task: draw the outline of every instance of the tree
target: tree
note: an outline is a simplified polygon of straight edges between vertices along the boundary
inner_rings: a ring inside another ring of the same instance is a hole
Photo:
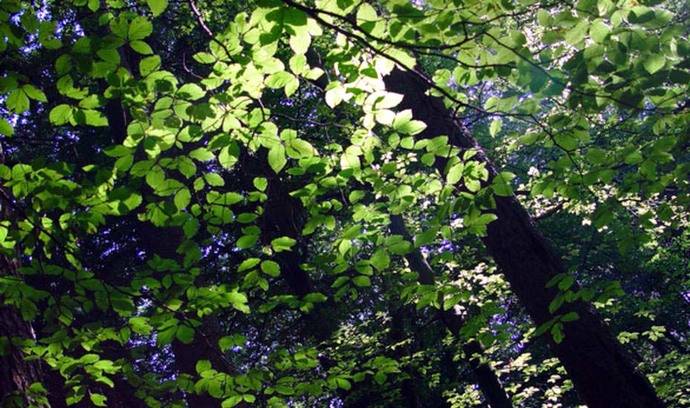
[[[260,0],[226,4],[205,0],[117,0],[32,3],[14,0],[0,4],[2,67],[0,71],[0,143],[6,158],[0,166],[3,218],[0,222],[0,333],[2,398],[19,406],[451,406],[542,406],[547,404],[639,407],[690,404],[684,394],[688,328],[679,322],[687,316],[688,144],[688,30],[677,2],[426,1]]]

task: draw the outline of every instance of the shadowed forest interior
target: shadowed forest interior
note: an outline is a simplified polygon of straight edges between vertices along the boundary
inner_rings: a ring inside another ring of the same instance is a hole
[[[690,407],[690,0],[0,0],[0,407],[227,408],[231,407],[362,408],[578,407],[621,408]]]

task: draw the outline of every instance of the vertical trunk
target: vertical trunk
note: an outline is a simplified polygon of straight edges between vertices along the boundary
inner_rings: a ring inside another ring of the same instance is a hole
[[[11,306],[4,305],[4,299],[0,295],[0,406],[23,406],[32,402],[28,396],[29,388],[33,383],[42,381],[42,373],[40,361],[28,361],[24,358],[23,351],[14,342],[26,339],[36,339],[31,323],[25,321],[17,310]],[[17,261],[6,256],[0,254],[0,276],[17,276]],[[0,209],[4,217],[9,212],[4,207],[5,203],[0,203]]]
[[[178,228],[157,228],[151,224],[145,223],[139,223],[136,231],[142,245],[149,255],[157,254],[162,257],[182,262],[182,255],[177,253],[177,249],[183,240],[183,232]],[[216,364],[213,365],[218,367],[218,357],[212,348],[216,345],[200,341],[197,336],[193,344],[185,344],[175,339],[172,343],[171,347],[175,356],[174,364],[178,372],[190,375],[193,378],[197,376],[196,367],[196,361],[206,359]],[[128,113],[119,98],[109,99],[105,107],[104,112],[108,120],[111,139],[115,144],[120,144],[126,139],[127,131]],[[190,407],[213,407],[220,406],[220,401],[208,395],[199,395],[195,393],[185,394],[185,399]],[[135,72],[130,68],[138,57],[121,48],[120,55],[124,66],[128,68],[130,72]],[[95,33],[100,34],[100,29],[92,29]]]
[[[475,340],[464,342],[463,349],[473,374],[474,378],[491,408],[505,408],[512,407],[512,403],[503,388],[498,377],[489,365],[481,361],[481,357],[484,353],[483,347]],[[435,281],[434,271],[419,250],[415,249],[406,255],[406,259],[412,270],[417,272],[419,282],[425,285],[433,285]],[[440,318],[448,330],[455,335],[458,335],[464,323],[461,317],[456,314],[451,310],[446,311],[439,311]],[[391,232],[397,235],[402,235],[406,240],[411,241],[411,237],[405,226],[403,218],[398,215],[391,215]]]
[[[564,306],[560,313],[572,311],[578,313],[579,319],[565,325],[565,337],[561,343],[551,342],[551,347],[566,369],[582,399],[592,408],[607,407],[636,408],[661,407],[663,404],[646,378],[636,370],[627,354],[611,333],[591,305],[583,302],[576,302]],[[496,197],[496,207],[493,211],[499,218],[488,225],[488,232],[483,241],[510,284],[512,289],[537,325],[549,321],[552,317],[548,307],[558,290],[546,288],[547,282],[556,275],[565,271],[563,265],[533,223],[529,215],[514,196],[506,197]],[[385,79],[387,90],[405,95],[400,108],[412,110],[416,118],[425,122],[428,127],[420,137],[449,136],[451,144],[464,149],[477,148],[480,152],[476,157],[486,163],[492,178],[496,173],[496,169],[483,153],[475,140],[464,126],[456,121],[440,99],[426,95],[428,85],[414,74],[397,69]]]
[[[422,406],[415,382],[415,375],[414,370],[406,367],[405,372],[408,376],[401,381],[400,390],[403,398],[408,408],[417,408]],[[391,328],[389,336],[393,344],[399,343],[405,340],[407,336],[405,329],[405,314],[414,312],[410,307],[403,307],[391,313]],[[398,360],[402,359],[405,355],[410,355],[410,346],[398,346],[393,356]]]
[[[195,338],[195,343],[190,344],[185,344],[175,340],[172,344],[172,348],[175,355],[175,366],[180,373],[188,374],[193,378],[197,378],[196,365],[197,361],[206,359],[213,360],[209,358],[209,350],[202,346],[196,343],[198,342]],[[190,408],[212,408],[221,406],[221,401],[207,394],[197,394],[193,392],[185,395],[185,400]]]
[[[29,361],[25,360],[21,349],[11,343],[13,338],[23,339],[34,338],[33,330],[30,324],[22,319],[22,318],[15,308],[7,306],[0,306],[0,338],[3,344],[0,350],[0,406],[23,406],[30,402],[27,396],[28,390],[32,383],[41,382],[41,368],[38,361]],[[11,274],[15,267],[14,262],[0,255],[0,276]],[[0,303],[4,300],[0,297]]]
[[[149,256],[157,255],[163,258],[172,259],[181,264],[184,256],[177,253],[177,249],[184,239],[183,233],[179,227],[158,228],[149,223],[135,221],[137,236],[141,245],[146,251]],[[174,356],[174,366],[179,373],[187,374],[194,378],[198,375],[196,368],[197,361],[206,359],[212,362],[215,368],[219,368],[219,358],[214,349],[216,340],[201,341],[198,335],[192,344],[186,344],[174,339],[171,345]],[[108,101],[104,112],[108,120],[111,139],[115,144],[121,144],[126,138],[126,133],[128,114],[120,99],[116,98]],[[185,400],[190,407],[215,407],[220,406],[220,401],[206,394],[200,395],[193,392],[185,395]],[[129,65],[129,56],[121,52],[121,56],[125,66]],[[208,322],[204,322],[203,328],[208,329]]]
[[[258,158],[256,165],[261,167],[262,174],[270,180],[266,192],[268,197],[264,205],[264,212],[261,219],[262,240],[264,245],[269,245],[272,240],[282,236],[293,238],[297,243],[291,250],[275,253],[274,257],[281,267],[281,275],[294,295],[302,297],[313,291],[313,287],[310,276],[299,266],[304,262],[304,243],[300,236],[306,217],[306,212],[298,199],[290,196],[289,186],[269,169],[266,165],[268,159]]]
[[[247,155],[243,161],[247,166],[250,173],[268,178],[268,187],[266,193],[268,197],[264,205],[264,212],[260,220],[262,234],[261,238],[263,245],[270,245],[271,240],[284,236],[290,237],[296,241],[296,245],[289,251],[278,252],[273,255],[280,266],[281,277],[292,294],[300,298],[316,290],[310,276],[301,266],[306,260],[307,250],[306,243],[302,236],[302,230],[308,217],[307,213],[300,200],[290,195],[291,185],[273,172],[268,166],[265,152],[261,152],[257,157]],[[308,334],[318,341],[324,341],[330,338],[334,331],[338,329],[339,323],[338,315],[332,312],[338,306],[330,298],[324,302],[315,304],[313,309],[305,316],[305,322]]]
[[[13,340],[30,339],[35,339],[35,334],[31,323],[24,320],[17,309],[11,306],[5,305],[3,297],[0,293],[0,406],[6,407],[21,406],[36,402],[31,400],[27,393],[29,388],[33,383],[42,381],[42,368],[39,360],[28,361],[24,358],[23,351],[15,345]],[[0,253],[0,277],[9,276],[18,277],[17,269],[19,265],[19,261]],[[12,219],[13,215],[10,207],[9,196],[3,189],[0,201],[0,219]],[[4,154],[0,145],[0,164],[4,162]],[[0,189],[5,188],[0,184]]]
[[[174,362],[175,367],[179,373],[188,375],[193,378],[197,378],[196,363],[200,360],[209,360],[215,368],[221,369],[222,363],[213,348],[217,343],[217,339],[204,339],[197,333],[194,340],[191,344],[186,344],[174,339],[172,343],[172,349],[175,357]],[[171,227],[165,228],[159,228],[147,223],[138,224],[137,232],[142,244],[150,256],[156,254],[163,258],[172,259],[182,263],[182,256],[176,252],[183,239],[183,232],[178,228]],[[221,406],[221,401],[207,394],[197,394],[193,392],[185,395],[185,399],[190,408],[209,408]],[[215,326],[214,322],[207,321],[201,326],[204,331],[210,331],[209,326]]]

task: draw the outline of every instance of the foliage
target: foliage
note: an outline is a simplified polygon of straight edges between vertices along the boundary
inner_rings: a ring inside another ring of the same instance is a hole
[[[454,1],[257,0],[240,2],[152,0],[84,0],[33,2],[10,0],[1,2],[0,161],[0,252],[20,267],[0,273],[0,300],[34,328],[35,339],[0,332],[0,350],[6,355],[16,348],[52,375],[13,396],[17,405],[39,406],[61,400],[73,405],[201,406],[203,396],[222,406],[396,406],[404,404],[463,407],[485,403],[471,372],[472,358],[462,346],[476,341],[513,402],[520,406],[574,406],[581,403],[565,370],[549,352],[548,343],[563,341],[566,326],[579,318],[563,306],[581,300],[594,303],[668,404],[687,407],[688,327],[688,238],[690,42],[682,13],[675,4],[655,1]],[[568,265],[549,285],[560,290],[549,306],[552,320],[535,326],[482,246],[497,198],[515,194]],[[434,128],[400,105],[407,95],[387,91],[386,80],[395,68],[411,73],[445,103],[483,146],[459,149],[451,134],[429,134]],[[426,282],[409,258],[419,253],[428,261],[434,279]],[[463,326],[456,334],[446,331],[443,312],[462,317]],[[410,236],[391,232],[391,218],[404,219]],[[485,154],[501,168],[493,177]]]

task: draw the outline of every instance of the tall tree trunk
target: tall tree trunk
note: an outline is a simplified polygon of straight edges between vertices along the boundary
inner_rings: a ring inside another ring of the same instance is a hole
[[[214,335],[205,336],[211,333],[215,334],[217,330],[211,330],[217,324],[212,317],[203,322],[200,328],[204,333],[197,333],[192,344],[186,344],[174,338],[171,347],[173,351],[175,368],[181,374],[186,374],[194,378],[198,377],[195,364],[200,360],[209,360],[214,368],[222,370],[223,364],[216,348],[218,337]],[[182,255],[177,253],[177,249],[183,240],[183,234],[179,227],[166,227],[160,228],[148,223],[140,223],[137,227],[137,234],[143,246],[147,251],[148,255],[152,256],[155,254],[163,258],[172,259],[182,264]],[[185,395],[186,403],[192,408],[209,408],[221,406],[221,401],[207,394],[199,394],[192,392]]]
[[[468,342],[462,347],[478,384],[485,397],[492,407],[511,407],[512,405],[499,380],[491,368],[484,364],[480,363],[479,356],[483,355],[483,349],[479,343]],[[406,257],[412,269],[419,274],[420,284],[433,284],[433,272],[420,251],[414,251]],[[448,312],[443,312],[440,317],[450,332],[457,336],[463,323],[460,317]],[[394,234],[408,235],[402,218],[393,215],[391,229]],[[322,60],[316,52],[310,48],[307,53],[309,64],[313,66],[322,66]],[[328,84],[324,76],[312,82],[319,88],[325,89]],[[406,97],[404,102],[410,100]]]
[[[6,407],[22,406],[30,402],[27,396],[29,387],[34,383],[41,381],[41,369],[39,361],[25,361],[22,350],[12,343],[12,339],[33,339],[34,335],[31,325],[23,319],[15,308],[8,306],[0,306],[0,339],[2,339],[3,347],[0,351],[0,406]],[[0,256],[0,276],[10,275],[16,267],[13,261],[4,256]],[[0,305],[4,300],[0,298]]]
[[[266,152],[262,151],[256,156],[251,156],[246,152],[242,162],[247,166],[246,170],[249,174],[268,178],[267,199],[263,206],[264,211],[259,221],[261,226],[261,240],[264,245],[268,246],[272,240],[284,236],[290,237],[296,241],[296,245],[289,250],[275,253],[274,258],[280,266],[281,276],[290,292],[295,296],[301,298],[308,294],[316,291],[312,278],[301,266],[307,259],[308,248],[302,234],[308,215],[300,200],[290,195],[292,187],[288,181],[284,180],[269,167]],[[327,340],[338,329],[340,321],[337,313],[333,313],[338,305],[330,298],[324,302],[315,304],[313,308],[304,318],[305,325],[309,335],[319,342]]]
[[[550,340],[551,347],[566,369],[579,395],[592,408],[607,407],[638,408],[661,407],[663,404],[646,378],[635,369],[628,355],[590,304],[583,302],[575,302],[563,306],[559,313],[576,312],[580,319],[565,324],[565,337],[559,344]],[[553,317],[547,308],[558,292],[545,286],[556,275],[565,272],[563,265],[534,224],[526,211],[514,196],[495,198],[496,207],[493,211],[498,218],[489,224],[487,234],[483,241],[513,290],[536,324],[541,325]],[[421,137],[449,136],[450,143],[462,149],[476,148],[480,153],[474,157],[486,164],[492,178],[497,174],[495,166],[484,154],[476,141],[465,127],[454,118],[441,99],[427,95],[428,84],[416,75],[396,68],[385,80],[387,90],[405,95],[399,109],[411,109],[416,119],[424,121],[427,127]]]
[[[409,345],[401,346],[400,343],[406,340],[407,336],[405,328],[405,315],[412,315],[414,318],[414,309],[406,305],[391,313],[391,323],[389,335],[390,339],[393,344],[397,344],[397,348],[392,355],[397,361],[405,356],[411,354]],[[401,381],[400,388],[401,395],[405,403],[408,408],[418,408],[422,406],[418,390],[416,384],[416,374],[414,368],[409,366],[404,369],[406,377]]]
[[[27,361],[24,357],[23,351],[15,342],[27,339],[36,339],[31,323],[24,320],[17,309],[4,303],[4,298],[0,294],[0,406],[6,407],[23,406],[33,402],[28,396],[30,387],[33,383],[42,381],[42,370],[39,360]],[[0,254],[0,277],[9,276],[17,276],[18,260]],[[6,196],[3,191],[3,200],[0,200],[0,214],[3,219],[11,218],[12,214],[8,207],[9,203],[5,202]],[[0,163],[3,162],[2,150],[0,150]]]
[[[464,343],[462,347],[473,374],[474,378],[487,401],[492,408],[508,408],[513,406],[503,388],[498,377],[489,365],[481,361],[481,357],[484,353],[483,347],[475,340],[469,340]],[[435,285],[435,273],[419,249],[414,249],[405,256],[410,268],[417,273],[419,282],[425,285]],[[451,310],[439,311],[439,316],[446,327],[453,335],[458,336],[464,323],[462,318]],[[406,240],[411,241],[411,237],[405,226],[403,218],[399,215],[391,215],[390,231],[394,234],[403,236]]]
[[[183,233],[180,228],[173,227],[161,228],[156,227],[146,222],[135,221],[137,237],[149,256],[157,255],[164,258],[176,260],[182,265],[183,255],[177,253],[177,249],[184,239]],[[210,360],[218,369],[220,359],[213,349],[217,343],[217,339],[205,339],[201,341],[198,335],[192,344],[186,344],[174,339],[171,345],[172,350],[175,357],[174,362],[175,367],[179,373],[189,374],[193,379],[198,375],[196,371],[196,364],[198,360]],[[105,114],[108,119],[112,142],[120,145],[126,138],[126,131],[128,115],[120,99],[116,98],[108,101],[106,105]],[[189,406],[193,408],[198,407],[202,408],[220,406],[221,401],[206,394],[200,395],[192,392],[185,395],[185,399]],[[217,322],[208,321],[201,326],[208,330],[209,324],[215,328]],[[123,61],[127,61],[127,55],[122,55]]]
[[[275,255],[281,267],[281,271],[289,287],[294,294],[301,297],[312,291],[313,287],[310,276],[298,266],[304,262],[303,254],[305,250],[301,238],[301,230],[306,220],[305,210],[297,199],[290,196],[286,185],[265,166],[266,160],[254,164],[263,168],[263,175],[269,177],[268,199],[265,204],[265,211],[262,217],[263,244],[268,245],[272,239],[282,236],[288,236],[299,242],[293,249]],[[466,354],[476,380],[487,400],[493,408],[504,408],[512,406],[493,370],[479,359],[483,351],[481,345],[475,341],[470,341],[463,346],[463,350]],[[335,319],[328,316],[328,305],[317,305],[309,316],[309,331],[315,334],[317,340],[327,340],[337,327]],[[433,272],[419,251],[415,251],[408,255],[408,261],[419,274],[421,284],[433,284]],[[441,315],[446,327],[456,336],[463,324],[460,317],[449,311]],[[400,217],[398,222],[393,225],[395,234],[407,235]]]

